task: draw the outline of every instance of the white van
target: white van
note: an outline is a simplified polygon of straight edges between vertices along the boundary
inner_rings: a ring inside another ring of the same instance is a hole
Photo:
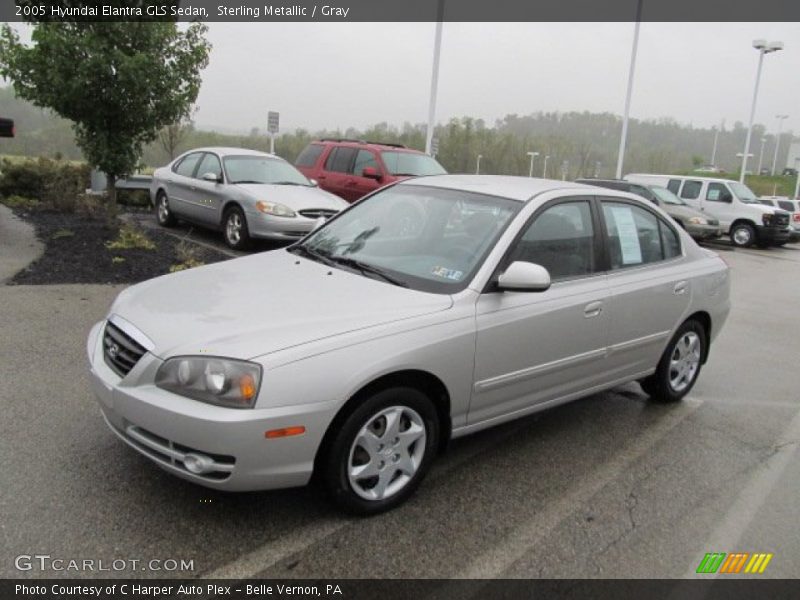
[[[629,174],[623,178],[629,181],[666,187],[692,207],[718,219],[723,232],[729,235],[734,246],[747,247],[755,244],[761,247],[784,244],[790,239],[790,216],[788,212],[761,204],[755,195],[747,186],[733,180],[703,177],[650,174]]]

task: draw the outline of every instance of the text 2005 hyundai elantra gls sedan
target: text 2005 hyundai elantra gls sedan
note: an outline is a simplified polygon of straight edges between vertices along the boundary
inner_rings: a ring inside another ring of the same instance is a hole
[[[382,189],[344,211],[302,241],[290,247],[157,278],[125,289],[87,339],[92,379],[106,422],[123,441],[173,474],[208,487],[234,491],[300,486],[315,476],[343,508],[372,514],[396,506],[410,496],[448,440],[636,379],[656,401],[678,401],[690,391],[729,312],[729,271],[715,253],[700,248],[661,210],[631,194],[575,184],[527,178],[443,175],[407,181]]]

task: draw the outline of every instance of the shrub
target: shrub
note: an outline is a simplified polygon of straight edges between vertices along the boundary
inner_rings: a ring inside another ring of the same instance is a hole
[[[87,164],[79,164],[40,157],[36,160],[12,161],[5,159],[0,163],[0,197],[19,196],[40,200],[45,205],[66,212],[73,212],[79,196],[84,193],[90,182],[90,170]]]
[[[120,228],[118,236],[115,240],[106,243],[106,247],[113,250],[133,249],[156,250],[156,245],[141,230],[129,225],[125,225]]]
[[[176,256],[180,262],[176,264],[171,265],[169,269],[170,273],[176,272],[201,266],[205,264],[199,257],[199,253],[197,248],[194,244],[190,244],[185,238],[176,245]]]
[[[36,209],[39,205],[39,201],[34,199],[16,195],[11,195],[11,196],[0,198],[0,202],[11,208],[16,208],[30,211]]]

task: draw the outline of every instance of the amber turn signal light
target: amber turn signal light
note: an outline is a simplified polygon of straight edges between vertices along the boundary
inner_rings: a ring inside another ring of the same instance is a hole
[[[304,434],[306,430],[304,426],[292,426],[284,428],[266,431],[264,436],[268,439],[273,439],[292,436]]]

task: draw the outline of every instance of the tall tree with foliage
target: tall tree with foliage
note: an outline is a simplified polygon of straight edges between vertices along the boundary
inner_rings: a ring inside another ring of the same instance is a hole
[[[210,46],[205,37],[207,28],[198,22],[181,29],[173,22],[54,22],[33,24],[32,45],[21,44],[18,34],[6,24],[0,31],[0,74],[11,80],[17,95],[72,121],[77,142],[88,162],[107,174],[110,194],[115,198],[114,185],[117,178],[133,172],[141,156],[144,145],[155,140],[160,130],[187,117],[198,94],[201,82],[200,71],[207,66]]]

